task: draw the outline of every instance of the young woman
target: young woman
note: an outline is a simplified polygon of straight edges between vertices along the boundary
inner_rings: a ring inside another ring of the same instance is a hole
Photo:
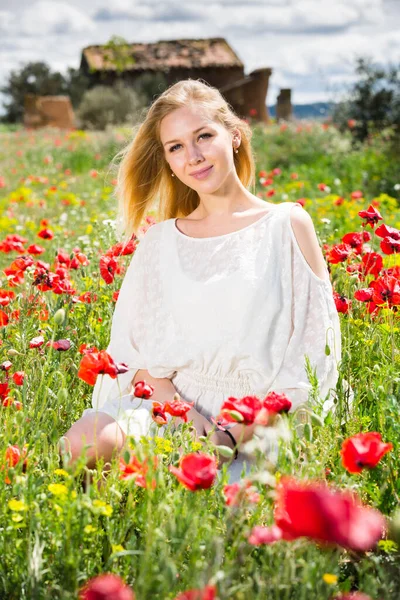
[[[130,369],[115,380],[106,375],[99,376],[93,391],[92,405],[66,433],[73,459],[80,454],[85,442],[92,445],[87,452],[88,463],[93,465],[97,454],[110,461],[114,451],[121,452],[128,434],[138,436],[150,432],[152,401],[166,402],[178,392],[183,400],[196,402],[188,415],[200,436],[209,431],[223,401],[229,397],[256,395],[261,399],[270,391],[287,394],[294,408],[307,401],[310,385],[305,368],[306,355],[316,370],[322,398],[328,398],[334,390],[338,377],[337,364],[341,357],[340,327],[328,272],[311,218],[301,205],[291,202],[276,204],[264,202],[248,190],[254,184],[255,168],[251,145],[251,127],[233,112],[218,90],[199,80],[189,79],[176,83],[159,96],[150,107],[133,140],[124,151],[118,177],[119,214],[127,242],[138,231],[143,218],[157,198],[161,220],[147,229],[136,250],[125,275],[114,311],[108,352],[116,362],[126,362]],[[133,396],[133,385],[143,379],[155,389],[152,399],[143,401]],[[254,429],[237,424],[229,430],[234,439],[250,439]],[[238,479],[246,458],[240,451],[238,458],[230,467],[231,482]],[[232,438],[218,429],[212,436],[214,443],[233,446]]]

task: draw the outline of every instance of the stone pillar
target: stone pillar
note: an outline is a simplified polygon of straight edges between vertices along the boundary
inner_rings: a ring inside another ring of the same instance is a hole
[[[291,88],[281,89],[279,94],[277,98],[276,111],[276,118],[277,122],[284,120],[288,121],[293,119],[293,114],[291,100]]]

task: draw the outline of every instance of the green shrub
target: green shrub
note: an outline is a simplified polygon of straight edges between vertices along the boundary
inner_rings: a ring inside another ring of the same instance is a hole
[[[99,130],[103,130],[109,125],[120,124],[137,120],[140,116],[141,109],[146,105],[143,96],[131,88],[126,87],[123,83],[117,83],[114,87],[102,86],[97,86],[87,91],[84,95],[81,103],[77,112],[77,116],[79,120],[79,127],[84,129]]]

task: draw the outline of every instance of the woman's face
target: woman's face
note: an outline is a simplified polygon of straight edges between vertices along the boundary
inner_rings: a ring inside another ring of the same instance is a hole
[[[176,109],[162,119],[160,126],[160,135],[165,157],[173,173],[187,186],[201,193],[209,194],[218,189],[230,174],[236,174],[233,155],[235,150],[240,144],[240,133],[238,129],[232,134],[220,124],[210,119],[205,112],[193,106]],[[203,178],[196,178],[192,173],[211,167]]]

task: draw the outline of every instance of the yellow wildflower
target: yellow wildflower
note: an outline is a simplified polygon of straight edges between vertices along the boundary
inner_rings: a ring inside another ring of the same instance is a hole
[[[338,576],[333,574],[327,573],[326,572],[323,576],[323,581],[328,584],[330,585],[334,585],[336,584],[338,580]]]
[[[93,533],[96,531],[96,528],[90,524],[89,524],[84,527],[84,532],[88,534]]]
[[[68,488],[63,484],[55,483],[53,483],[48,485],[48,489],[52,494],[57,496],[62,495],[64,495],[68,493]]]
[[[23,511],[28,510],[28,507],[23,500],[14,499],[10,499],[8,503],[8,507],[13,511],[19,512]]]
[[[112,544],[112,551],[113,553],[120,552],[124,551],[124,547],[123,546],[119,544],[115,545]]]
[[[113,510],[111,506],[107,504],[103,501],[96,499],[93,502],[93,509],[94,507],[96,513],[101,514],[105,516],[111,516],[113,512]]]
[[[68,472],[63,469],[59,468],[57,468],[56,470],[55,468],[54,474],[66,477],[67,479],[70,476]]]

